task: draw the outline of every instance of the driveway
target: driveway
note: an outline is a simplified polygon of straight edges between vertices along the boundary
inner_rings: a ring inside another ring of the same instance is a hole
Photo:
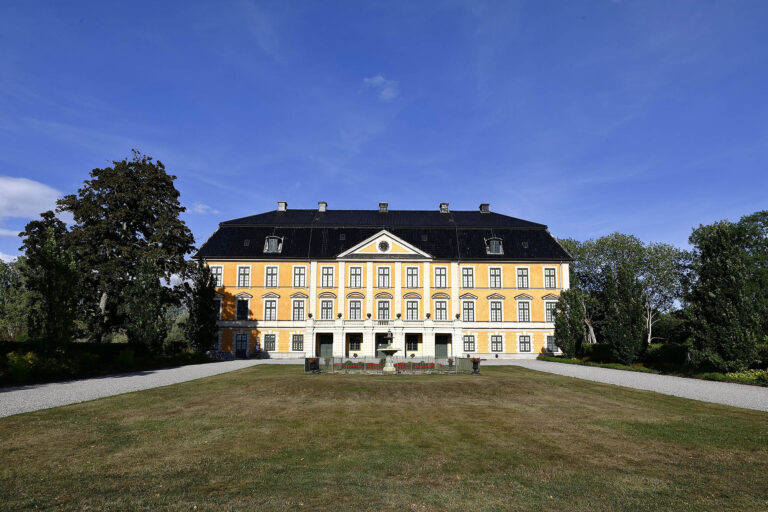
[[[235,360],[183,366],[174,368],[142,371],[73,381],[50,383],[16,387],[0,388],[0,417],[71,404],[131,392],[175,384],[228,372],[260,364],[301,364],[304,360]]]
[[[650,391],[685,398],[749,409],[768,411],[768,387],[763,387],[732,383],[709,381],[697,379],[611,369],[534,360],[505,360],[485,363],[489,365],[515,365],[534,370],[626,387]]]

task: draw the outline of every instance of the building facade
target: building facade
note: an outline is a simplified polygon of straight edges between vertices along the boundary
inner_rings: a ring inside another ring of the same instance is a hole
[[[491,212],[486,203],[476,211],[451,211],[445,202],[435,211],[391,210],[382,202],[377,210],[329,210],[322,201],[316,210],[290,210],[285,202],[279,202],[277,210],[221,223],[195,256],[206,262],[216,277],[219,312],[218,350],[247,358],[257,351],[270,358],[323,356],[356,357],[374,356],[390,332],[399,356],[416,357],[479,356],[489,358],[535,357],[539,353],[555,353],[553,311],[561,290],[568,289],[570,256],[547,231],[547,226]]]

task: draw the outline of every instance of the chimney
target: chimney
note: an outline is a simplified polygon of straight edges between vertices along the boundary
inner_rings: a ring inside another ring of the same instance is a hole
[[[327,202],[323,201],[319,201],[321,202],[318,202],[318,211],[321,212],[326,212],[327,208]]]
[[[490,210],[489,203],[481,203],[479,207],[479,211],[482,213],[490,213]]]
[[[387,213],[388,211],[388,203],[386,202],[380,202],[379,205],[379,213]]]
[[[440,203],[439,207],[440,213],[449,213],[449,203],[445,202],[441,203]]]
[[[277,211],[286,211],[287,209],[287,202],[285,201],[278,201],[278,204]]]

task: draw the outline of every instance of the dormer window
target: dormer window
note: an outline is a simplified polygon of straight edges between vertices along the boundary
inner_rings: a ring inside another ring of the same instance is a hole
[[[282,243],[283,241],[282,237],[272,236],[268,236],[265,241],[264,250],[265,253],[280,253],[282,249]]]
[[[491,238],[486,240],[486,246],[487,254],[499,255],[503,255],[503,251],[502,240],[499,238]]]

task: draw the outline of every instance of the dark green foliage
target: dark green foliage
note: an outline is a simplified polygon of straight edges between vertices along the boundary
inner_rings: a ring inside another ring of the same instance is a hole
[[[566,357],[572,358],[581,355],[586,338],[586,331],[584,319],[585,313],[583,299],[583,293],[577,289],[571,289],[562,292],[556,307],[555,320],[555,337],[557,345]]]
[[[599,363],[608,363],[614,361],[610,345],[604,343],[588,344],[584,348],[583,359]]]
[[[754,253],[758,249],[759,231],[755,224],[723,221],[695,229],[689,240],[694,247],[694,267],[697,277],[688,299],[690,304],[689,313],[694,362],[722,371],[734,371],[746,369],[756,360],[758,341],[763,339],[762,327],[764,323],[765,305],[762,299],[765,291],[755,288],[753,280],[763,277],[758,266],[763,257]]]
[[[661,363],[681,366],[685,364],[687,359],[688,349],[687,345],[682,345],[675,343],[660,343],[649,346],[644,356],[643,361],[650,364]]]
[[[50,210],[41,214],[41,219],[29,222],[21,235],[24,240],[21,249],[25,251],[25,256],[20,262],[20,268],[27,291],[26,302],[29,333],[34,338],[46,340],[53,346],[58,346],[72,338],[76,313],[76,292],[79,281],[74,259],[70,247],[66,226]]]
[[[183,258],[192,251],[194,240],[192,234],[178,215],[185,210],[178,201],[179,194],[174,185],[175,176],[167,174],[162,163],[135,151],[132,159],[113,162],[113,167],[92,170],[91,177],[76,194],[66,196],[58,202],[59,210],[73,213],[75,223],[70,233],[79,272],[83,278],[79,291],[84,317],[88,319],[91,337],[99,341],[108,333],[125,325],[127,309],[121,307],[123,290],[135,280],[143,261],[153,261],[158,274],[168,282],[173,274],[183,275],[187,265]]]
[[[215,280],[208,266],[200,261],[192,267],[190,274],[191,278],[190,282],[185,283],[185,302],[189,314],[185,326],[186,337],[192,350],[201,353],[209,349],[217,333],[217,324],[218,312],[214,300],[216,295]]]
[[[23,282],[23,277],[20,267],[20,261],[8,263],[0,261],[0,340],[15,341],[23,334],[26,333],[27,327],[26,289]]]
[[[629,365],[635,363],[639,358],[646,344],[645,337],[644,307],[642,285],[637,278],[635,270],[631,264],[621,262],[614,268],[606,268],[606,278],[605,300],[606,310],[605,325],[603,329],[606,342],[611,348],[611,352],[617,361]]]
[[[145,260],[137,270],[136,278],[126,285],[122,294],[121,311],[125,320],[124,324],[129,343],[133,348],[142,352],[160,353],[162,346],[167,334],[167,326],[165,316],[166,305],[172,301],[170,290],[161,284],[161,272],[158,266],[151,261]]]

